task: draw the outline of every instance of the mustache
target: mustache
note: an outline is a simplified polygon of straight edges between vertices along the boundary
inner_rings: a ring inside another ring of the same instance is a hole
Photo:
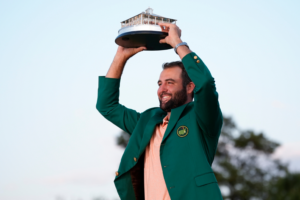
[[[170,93],[162,92],[164,93],[161,93],[160,97],[161,99],[163,95],[170,95],[172,98],[172,94]]]

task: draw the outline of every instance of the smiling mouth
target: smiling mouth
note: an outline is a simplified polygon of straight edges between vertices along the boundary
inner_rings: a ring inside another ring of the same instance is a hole
[[[171,96],[169,95],[163,95],[161,99],[162,103],[167,103],[171,98]]]

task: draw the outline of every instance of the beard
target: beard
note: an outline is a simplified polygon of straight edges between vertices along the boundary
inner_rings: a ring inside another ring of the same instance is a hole
[[[182,105],[184,105],[187,100],[187,96],[186,89],[184,86],[183,89],[177,92],[173,95],[168,93],[162,93],[161,96],[165,94],[171,95],[171,99],[168,102],[164,103],[159,99],[160,104],[160,108],[164,111],[166,112],[170,112],[172,108],[173,109],[176,108]]]

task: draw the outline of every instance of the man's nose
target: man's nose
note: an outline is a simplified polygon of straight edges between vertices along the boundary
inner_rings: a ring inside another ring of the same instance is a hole
[[[163,84],[162,84],[159,89],[161,93],[162,92],[167,92],[167,87]]]
[[[165,87],[162,85],[161,85],[158,90],[158,96],[160,96],[164,93],[167,92]]]

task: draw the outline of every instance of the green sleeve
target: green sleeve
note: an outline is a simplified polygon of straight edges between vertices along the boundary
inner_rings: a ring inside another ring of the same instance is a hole
[[[120,79],[108,78],[100,75],[99,79],[98,96],[96,107],[99,112],[108,120],[123,130],[131,135],[140,117],[140,113],[134,110],[127,108],[119,103],[119,95]]]
[[[206,66],[200,58],[193,52],[186,55],[182,60],[184,66],[188,74],[192,81],[195,85],[194,94],[194,107],[196,119],[200,127],[204,132],[206,134],[210,136],[219,136],[221,127],[222,127],[223,119],[218,100],[218,93],[217,93],[214,79]]]

